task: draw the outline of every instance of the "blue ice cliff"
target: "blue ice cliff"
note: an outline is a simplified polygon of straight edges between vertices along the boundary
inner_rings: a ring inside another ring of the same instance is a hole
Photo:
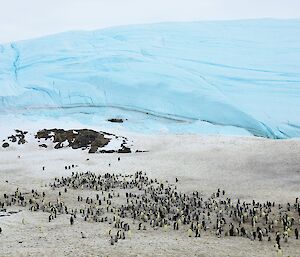
[[[168,23],[119,27],[93,31],[68,32],[36,39],[0,45],[0,115],[14,114],[38,117],[43,116],[49,117],[66,116],[86,122],[95,123],[102,119],[118,117],[128,118],[128,127],[135,129],[166,129],[170,131],[243,134],[272,138],[288,138],[300,136],[300,20],[267,20],[177,23]]]

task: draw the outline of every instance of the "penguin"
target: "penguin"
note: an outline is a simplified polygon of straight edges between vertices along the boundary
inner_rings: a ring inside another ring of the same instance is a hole
[[[262,241],[262,231],[260,230],[259,229],[258,236],[259,241]]]
[[[176,230],[176,226],[177,222],[174,222],[173,225],[173,229]]]
[[[115,239],[114,241],[113,236],[111,236],[110,239],[110,245],[114,245]]]
[[[74,223],[74,219],[72,215],[70,218],[70,225],[73,225]]]
[[[81,232],[81,236],[84,240],[86,237],[83,232]]]
[[[256,232],[254,231],[252,232],[253,238],[254,241],[256,238]]]
[[[287,244],[288,240],[288,232],[286,231],[284,231],[284,240]]]
[[[234,236],[234,228],[233,224],[231,224],[229,232],[229,236]],[[255,241],[255,238],[254,239]]]
[[[297,228],[296,227],[294,233],[295,231],[295,238],[298,239],[299,239],[299,232]]]
[[[279,247],[280,245],[280,235],[278,231],[276,234],[276,242],[278,245]]]

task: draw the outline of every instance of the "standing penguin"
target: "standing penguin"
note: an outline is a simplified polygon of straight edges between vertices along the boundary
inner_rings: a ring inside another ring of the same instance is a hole
[[[276,236],[276,242],[279,247],[280,245],[280,235],[277,231]]]
[[[196,233],[195,237],[200,237],[200,233],[198,228],[196,228]]]
[[[288,232],[286,231],[284,231],[284,240],[287,244],[288,240]]]
[[[113,245],[114,245],[114,241],[115,241],[112,235],[110,239],[110,244]]]
[[[188,237],[192,237],[192,231],[189,227],[188,232]]]
[[[70,225],[73,225],[74,223],[74,219],[72,215],[70,218]]]
[[[263,237],[262,232],[261,230],[260,230],[259,229],[258,236],[259,241],[262,241],[262,235]]]

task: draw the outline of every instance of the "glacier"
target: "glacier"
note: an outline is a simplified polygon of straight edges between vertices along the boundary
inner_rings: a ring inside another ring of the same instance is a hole
[[[256,20],[189,22],[176,22],[115,27],[93,31],[72,31],[40,38],[4,44],[0,45],[0,120],[24,117],[38,121],[41,117],[54,119],[63,117],[80,121],[84,124],[102,124],[108,118],[120,117],[128,120],[123,126],[136,131],[166,131],[184,133],[195,133],[249,135],[276,139],[300,137],[300,20],[284,20],[262,19]]]

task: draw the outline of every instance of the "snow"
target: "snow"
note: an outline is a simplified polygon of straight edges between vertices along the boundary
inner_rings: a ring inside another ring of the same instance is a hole
[[[32,40],[0,45],[0,120],[25,118],[38,121],[42,119],[71,119],[86,125],[100,125],[107,124],[107,118],[119,117],[129,119],[123,124],[112,124],[108,126],[121,126],[137,132],[157,131],[181,133],[192,132],[211,134],[253,135],[271,138],[288,138],[300,136],[300,50],[300,20],[264,20],[174,23],[167,23],[119,27],[88,32],[82,31],[68,32]]]
[[[269,140],[262,138],[246,137],[183,135],[159,135],[129,134],[130,138],[140,147],[150,151],[143,153],[117,154],[90,154],[86,151],[76,150],[69,148],[58,149],[38,148],[32,143],[5,148],[0,147],[0,194],[9,193],[13,194],[18,187],[21,192],[29,192],[33,189],[46,193],[47,199],[55,202],[59,193],[47,186],[55,177],[70,176],[72,172],[81,172],[90,171],[99,174],[111,173],[132,174],[137,171],[147,172],[150,178],[163,182],[175,183],[175,178],[179,179],[177,185],[179,192],[188,193],[198,191],[206,199],[219,188],[225,189],[226,195],[236,202],[238,199],[249,202],[253,200],[261,202],[274,201],[283,205],[293,202],[299,195],[299,167],[300,159],[299,154],[300,140]],[[164,233],[162,229],[155,230],[137,231],[138,224],[132,225],[132,239],[121,240],[117,246],[110,246],[107,233],[112,227],[107,223],[81,222],[79,217],[73,226],[69,225],[70,214],[58,215],[54,221],[48,222],[48,212],[32,212],[25,208],[10,206],[7,211],[22,209],[21,212],[0,219],[2,227],[0,256],[150,256],[155,252],[155,256],[196,256],[219,257],[229,256],[258,257],[276,256],[273,237],[271,243],[266,240],[260,242],[247,240],[241,237],[232,237],[218,238],[211,232],[201,234],[201,238],[189,238],[183,228],[176,232],[172,229]],[[75,190],[69,189],[67,195],[63,193],[60,199],[68,206],[85,207],[77,204],[77,196],[94,197],[97,192],[93,190]],[[292,236],[287,243],[282,244],[285,256],[299,256],[300,246],[299,241]],[[64,167],[73,164],[76,168],[65,171]],[[82,230],[87,236],[87,240],[82,240],[80,234]],[[122,190],[121,195],[128,191]],[[24,218],[25,224],[21,223]]]

